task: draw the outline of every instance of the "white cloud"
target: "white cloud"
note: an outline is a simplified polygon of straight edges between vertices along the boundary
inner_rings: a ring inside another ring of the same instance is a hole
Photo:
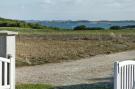
[[[43,3],[46,4],[52,4],[54,2],[51,0],[43,0]]]
[[[22,4],[21,9],[25,9],[25,6],[23,5]]]
[[[41,6],[44,8],[42,12],[44,13],[47,18],[54,19],[85,19],[93,20],[104,19],[131,19],[129,15],[127,14],[133,14],[135,12],[134,7],[135,9],[134,3],[135,5],[135,0],[44,0],[45,3]],[[121,15],[126,15],[122,17]],[[127,18],[124,17],[127,16]],[[135,20],[135,17],[134,18]]]
[[[97,20],[102,19],[135,19],[135,14],[134,16],[135,10],[135,0],[20,0],[13,0],[13,2],[7,0],[3,0],[0,4],[0,16],[5,16],[7,17],[12,15],[12,14],[17,17],[20,16],[23,18],[28,19],[34,18],[45,19],[71,19],[75,20],[80,19]],[[20,9],[17,9],[19,5],[20,8],[24,10],[23,11],[22,13],[17,13],[20,12]],[[14,11],[14,14],[11,12]],[[7,11],[8,13],[8,14],[6,13]],[[10,11],[11,13],[11,14],[9,13]]]

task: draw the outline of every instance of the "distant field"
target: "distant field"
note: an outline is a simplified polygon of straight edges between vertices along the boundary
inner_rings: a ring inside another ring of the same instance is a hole
[[[83,31],[78,31],[64,30],[56,30],[48,28],[49,29],[36,29],[26,28],[22,28],[8,27],[1,27],[0,30],[4,30],[15,31],[19,32],[20,35],[113,35],[111,34],[120,35],[135,35],[135,29],[130,29],[116,30],[93,30],[85,31],[87,30]]]
[[[119,31],[121,30],[115,31],[117,30],[109,31],[47,31],[49,30],[41,31],[34,31],[28,32],[26,28],[26,30],[27,31],[22,32],[19,31],[20,34],[17,37],[17,66],[37,65],[41,64],[57,62],[61,62],[66,61],[75,60],[88,57],[94,56],[100,54],[109,54],[114,52],[118,52],[128,50],[135,49],[135,38],[134,40],[135,35],[134,30],[127,30]]]
[[[135,30],[108,30],[80,31],[59,31],[48,29],[40,29],[12,28],[0,28],[0,30],[6,30],[15,31],[19,32],[19,35],[17,37],[17,58],[16,62],[17,66],[27,66],[43,64],[48,63],[60,62],[74,60],[80,59],[93,56],[100,54],[109,54],[111,53],[123,51],[135,49]]]

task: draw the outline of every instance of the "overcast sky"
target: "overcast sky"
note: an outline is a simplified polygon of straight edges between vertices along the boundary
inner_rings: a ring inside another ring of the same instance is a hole
[[[135,20],[135,0],[0,0],[1,1],[0,6],[0,17],[10,18],[15,19],[30,20],[34,19],[35,20]]]

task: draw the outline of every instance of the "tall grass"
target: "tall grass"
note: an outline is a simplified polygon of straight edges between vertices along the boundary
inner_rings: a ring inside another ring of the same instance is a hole
[[[15,31],[19,32],[19,35],[17,37],[17,61],[16,59],[17,66],[34,65],[49,63],[66,61],[79,59],[89,57],[100,54],[105,54],[122,51],[133,49],[135,49],[135,31],[134,29],[124,30],[99,30],[79,31],[74,31],[64,30],[59,31],[48,28],[49,29],[40,29],[20,28],[14,28],[8,27],[10,28],[4,27],[2,28],[0,28],[0,30],[6,30]]]
[[[115,52],[123,51],[135,48],[135,43],[131,42],[112,40],[92,40],[51,40],[37,39],[33,37],[31,39],[30,37],[28,38],[17,40],[17,66],[31,65],[35,65],[49,63],[59,62],[73,60],[89,57],[94,56],[100,54],[107,54]]]

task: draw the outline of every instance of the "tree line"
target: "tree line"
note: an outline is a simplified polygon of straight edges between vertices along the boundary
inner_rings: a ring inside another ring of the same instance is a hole
[[[60,28],[55,28],[51,27],[53,28],[45,26],[44,26],[38,23],[28,23],[24,21],[16,20],[1,18],[0,19],[0,27],[17,27],[26,28],[39,29],[50,28],[56,30],[61,30]],[[75,30],[103,30],[106,28],[98,27],[88,27],[84,25],[79,25],[81,26],[77,26],[72,29]],[[135,28],[135,25],[129,25],[125,26],[112,26],[108,29],[116,30],[123,29],[131,28]],[[63,30],[65,29],[62,29],[62,31]]]
[[[81,26],[77,26],[72,29],[75,30],[104,30],[106,28],[96,27],[88,27],[84,25],[79,25]],[[135,25],[129,25],[125,26],[112,26],[108,29],[115,30],[126,29],[130,29],[135,28]]]
[[[8,19],[0,18],[0,27],[15,27],[28,28],[39,29],[48,28],[45,26],[41,25],[37,23],[27,23],[24,21],[14,20]]]

